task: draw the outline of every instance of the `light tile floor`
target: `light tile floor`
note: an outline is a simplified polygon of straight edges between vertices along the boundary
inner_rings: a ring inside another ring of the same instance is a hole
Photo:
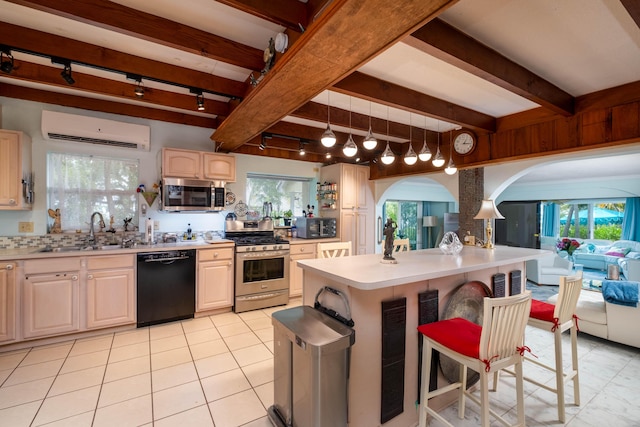
[[[273,402],[273,332],[270,315],[282,307],[237,314],[228,313],[22,350],[0,353],[0,426],[157,426],[271,427],[265,411]],[[581,334],[579,340],[582,403],[580,407],[568,404],[566,426],[573,427],[613,425],[618,426],[640,426],[640,350],[610,343]],[[562,425],[556,420],[555,395],[530,384],[525,384],[527,422],[528,426],[551,426]],[[503,375],[497,392],[490,395],[494,408],[514,420],[513,378]],[[527,344],[541,360],[551,360],[553,352],[551,334],[534,329],[527,329]],[[458,420],[456,404],[443,410],[444,416],[457,426],[476,426],[480,424],[477,408],[469,401],[464,420]],[[553,382],[552,374],[527,365],[527,373]],[[573,389],[568,385],[568,401],[572,403]]]

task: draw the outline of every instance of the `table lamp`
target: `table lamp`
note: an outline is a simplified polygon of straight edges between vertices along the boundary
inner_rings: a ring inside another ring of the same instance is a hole
[[[495,247],[494,246],[492,240],[492,226],[491,224],[493,219],[505,219],[502,215],[497,209],[493,200],[489,199],[490,200],[482,200],[482,203],[480,209],[474,218],[475,219],[481,219],[486,220],[486,234],[487,236],[485,244],[483,247],[491,249]]]
[[[423,217],[422,218],[422,226],[428,228],[428,248],[431,248],[432,243],[431,236],[431,228],[437,226],[438,224],[438,217],[436,216],[425,216]]]

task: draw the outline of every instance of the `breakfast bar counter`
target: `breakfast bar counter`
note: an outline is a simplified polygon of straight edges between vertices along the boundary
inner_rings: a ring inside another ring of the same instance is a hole
[[[418,415],[417,409],[419,368],[418,363],[418,294],[433,289],[438,289],[438,304],[440,316],[452,292],[459,286],[471,281],[481,281],[490,288],[493,274],[502,273],[508,276],[513,270],[520,270],[524,290],[526,273],[525,269],[526,261],[544,256],[549,251],[498,246],[493,249],[465,246],[459,255],[445,255],[438,249],[432,249],[395,253],[397,264],[382,264],[382,254],[363,255],[339,258],[302,260],[297,263],[304,270],[303,305],[313,305],[317,292],[325,286],[340,290],[345,294],[355,326],[355,343],[351,350],[349,389],[349,427],[396,426],[407,427],[417,425]],[[383,303],[400,300],[406,298],[404,378],[403,388],[397,391],[404,396],[397,413],[392,416],[381,416],[382,352]],[[343,315],[347,314],[339,298],[322,303]]]

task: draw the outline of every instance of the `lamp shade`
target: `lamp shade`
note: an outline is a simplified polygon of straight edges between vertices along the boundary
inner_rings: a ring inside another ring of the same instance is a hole
[[[502,215],[497,209],[493,200],[489,199],[490,200],[483,200],[480,208],[474,219],[505,219]]]
[[[436,216],[423,216],[422,219],[422,226],[425,227],[434,227],[438,225],[438,217]]]

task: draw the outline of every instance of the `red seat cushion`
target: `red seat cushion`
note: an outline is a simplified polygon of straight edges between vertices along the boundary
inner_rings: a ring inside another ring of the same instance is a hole
[[[533,299],[532,298],[532,302],[530,312],[530,317],[536,319],[549,322],[554,322],[554,313],[555,305],[545,302]]]
[[[418,326],[418,331],[427,337],[455,351],[468,357],[479,358],[479,348],[480,338],[482,330],[481,326],[462,318],[454,318],[446,320],[425,324]]]

